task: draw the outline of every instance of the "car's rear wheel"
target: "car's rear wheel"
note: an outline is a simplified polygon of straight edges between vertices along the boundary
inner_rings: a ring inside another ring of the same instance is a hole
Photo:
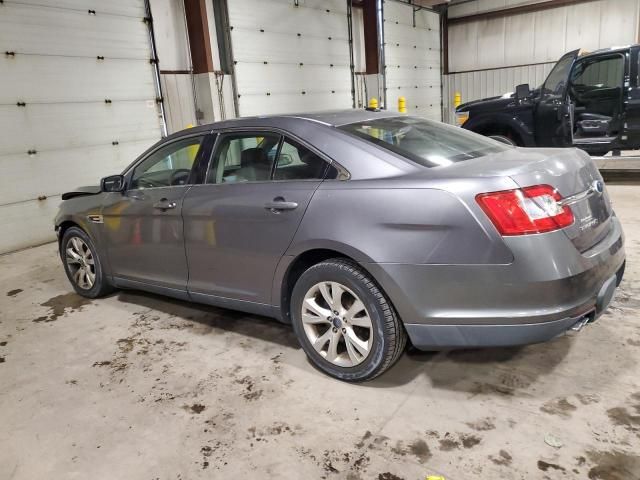
[[[105,275],[100,258],[93,243],[88,235],[81,229],[77,227],[71,227],[64,232],[60,247],[60,252],[67,276],[76,292],[84,297],[95,298],[105,295],[113,290]]]
[[[406,344],[406,332],[388,300],[370,276],[354,262],[344,259],[331,259],[312,266],[301,275],[293,290],[291,301],[291,316],[296,334],[304,350],[314,365],[331,376],[346,381],[363,381],[372,379],[392,366],[402,353]]]

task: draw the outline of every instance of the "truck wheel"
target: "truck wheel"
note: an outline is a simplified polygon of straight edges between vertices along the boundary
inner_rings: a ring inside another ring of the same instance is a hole
[[[510,138],[505,136],[499,135],[489,135],[488,137],[499,142],[510,145],[515,146],[517,146],[517,143]]]
[[[358,382],[372,379],[390,368],[404,351],[407,337],[403,326],[383,292],[377,286],[369,275],[354,262],[338,258],[324,261],[311,267],[300,276],[293,290],[291,301],[291,316],[295,332],[302,346],[312,363],[326,374],[343,381]]]

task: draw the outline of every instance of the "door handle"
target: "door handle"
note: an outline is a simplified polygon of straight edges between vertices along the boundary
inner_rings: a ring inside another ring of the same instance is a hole
[[[169,202],[167,198],[163,198],[152,206],[156,209],[158,209],[164,211],[176,208],[177,204],[173,201]]]
[[[283,210],[292,210],[298,208],[298,203],[294,202],[288,202],[282,197],[277,197],[271,202],[265,203],[264,207],[274,213],[278,213]]]

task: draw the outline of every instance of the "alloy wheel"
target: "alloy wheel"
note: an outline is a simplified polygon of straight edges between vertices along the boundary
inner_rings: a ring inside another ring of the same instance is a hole
[[[87,244],[80,237],[71,237],[67,243],[65,253],[66,259],[66,263],[69,269],[70,275],[73,280],[78,287],[84,290],[88,290],[92,288],[95,283],[96,275],[95,265],[93,253]]]
[[[373,335],[372,321],[364,304],[356,294],[349,288],[337,282],[325,281],[314,285],[307,292],[302,303],[302,322],[305,333],[310,343],[317,352],[328,361],[335,365],[343,367],[352,367],[359,364],[366,359],[372,349]]]

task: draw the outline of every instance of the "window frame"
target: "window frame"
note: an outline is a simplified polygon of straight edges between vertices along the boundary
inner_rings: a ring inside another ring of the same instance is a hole
[[[195,185],[194,180],[194,168],[196,168],[204,151],[208,143],[206,138],[212,134],[209,130],[202,132],[196,132],[187,134],[168,140],[160,142],[144,153],[125,170],[122,175],[125,177],[125,191],[142,190],[151,190],[163,188],[169,188],[190,186]],[[162,149],[175,143],[183,141],[187,139],[197,137],[203,137],[195,157],[187,183],[183,185],[173,185],[153,187],[142,189],[137,188],[131,189],[131,183],[135,170],[150,157]]]
[[[626,62],[625,56],[623,52],[612,52],[592,57],[587,57],[582,59],[578,58],[574,63],[571,69],[569,76],[568,86],[576,84],[573,80],[573,76],[576,68],[581,65],[586,63],[587,64],[586,68],[594,64],[602,62],[616,58],[622,59],[622,72],[620,86],[623,88],[625,76]],[[581,74],[584,74],[584,70],[583,70]],[[567,93],[568,95],[568,88]]]
[[[273,174],[282,143],[283,139],[283,135],[278,132],[274,132],[267,130],[263,130],[251,128],[249,129],[239,129],[219,131],[216,140],[211,151],[209,160],[202,184],[207,185],[222,185],[245,184],[256,184],[272,182]],[[230,136],[244,135],[249,136],[255,135],[260,137],[259,133],[271,133],[279,136],[275,157],[269,173],[269,179],[265,180],[226,183],[208,182],[209,175],[212,169],[216,169],[214,164],[216,156],[223,140]]]
[[[274,127],[241,127],[227,128],[215,130],[211,133],[217,137],[209,155],[208,165],[203,179],[201,185],[227,185],[250,184],[294,182],[350,181],[351,176],[347,169],[338,162],[316,148],[300,137],[288,131]],[[268,180],[232,183],[225,184],[221,183],[207,183],[210,170],[214,167],[213,163],[221,142],[227,135],[249,134],[272,133],[280,136],[278,147]],[[294,180],[288,179],[274,180],[274,175],[282,145],[286,138],[292,140],[311,151],[328,164],[324,174],[324,177],[330,169],[328,167],[332,166],[338,170],[338,176],[344,178],[328,179],[324,178],[318,179],[300,179]]]

